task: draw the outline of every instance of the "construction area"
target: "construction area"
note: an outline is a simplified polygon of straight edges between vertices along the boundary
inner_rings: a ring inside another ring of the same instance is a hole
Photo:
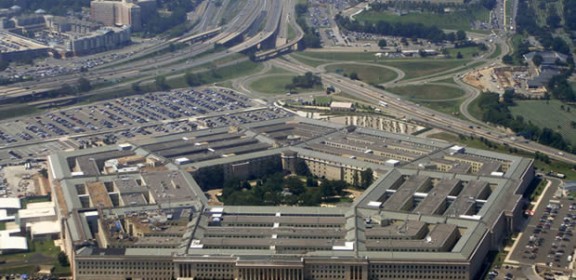
[[[472,71],[464,75],[462,79],[466,83],[482,91],[487,91],[496,92],[502,94],[507,89],[513,88],[516,94],[520,94],[527,98],[539,99],[544,97],[546,90],[544,86],[533,87],[529,86],[529,80],[533,77],[539,74],[527,67],[503,67],[489,66]]]

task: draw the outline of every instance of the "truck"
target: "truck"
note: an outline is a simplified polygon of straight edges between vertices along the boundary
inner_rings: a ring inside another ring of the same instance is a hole
[[[383,101],[379,101],[379,105],[385,107],[389,106],[387,105],[389,104]]]
[[[551,171],[547,173],[548,176],[557,178],[564,179],[566,178],[566,175],[565,174],[552,171]]]

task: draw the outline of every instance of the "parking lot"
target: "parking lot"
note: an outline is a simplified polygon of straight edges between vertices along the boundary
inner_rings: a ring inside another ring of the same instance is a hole
[[[201,128],[209,128],[249,123],[290,116],[288,112],[275,108],[267,108],[253,102],[246,96],[227,88],[204,88],[202,89],[182,89],[116,99],[85,106],[81,106],[44,113],[39,115],[0,122],[0,165],[23,163],[28,159],[42,157],[56,151],[84,148],[117,143],[123,139],[144,138],[189,131]]]
[[[522,265],[535,265],[546,268],[545,270],[550,270],[549,275],[542,275],[552,277],[553,273],[561,274],[570,267],[576,245],[576,240],[573,229],[576,224],[576,202],[568,199],[556,196],[558,187],[557,184],[553,184],[544,195],[540,204],[534,213],[530,218],[528,224],[516,246],[515,250],[511,253],[510,260],[517,262]]]
[[[43,140],[84,133],[96,133],[100,132],[145,125],[149,123],[204,115],[216,112],[232,111],[251,107],[252,105],[248,98],[231,90],[206,88],[202,90],[195,90],[191,89],[152,93],[141,96],[123,98],[91,105],[51,112],[36,116],[32,118],[26,118],[0,123],[0,144],[12,144]],[[126,133],[125,137],[130,138],[131,134]]]
[[[277,109],[263,110],[257,110],[232,114],[227,114],[223,115],[204,118],[200,119],[200,123],[204,126],[212,128],[213,127],[219,127],[223,126],[245,124],[247,123],[258,122],[275,119],[291,116],[287,111],[282,110],[275,108]]]

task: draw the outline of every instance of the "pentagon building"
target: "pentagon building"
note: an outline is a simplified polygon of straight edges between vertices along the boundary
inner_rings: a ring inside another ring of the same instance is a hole
[[[475,279],[483,267],[488,251],[499,248],[504,237],[520,227],[522,208],[522,195],[534,176],[532,159],[456,146],[443,142],[349,126],[344,126],[295,117],[290,117],[236,127],[201,130],[123,144],[56,154],[49,157],[49,175],[63,228],[63,236],[75,279],[233,279],[254,280],[277,279],[295,280],[314,279],[344,279],[357,280],[380,279]],[[252,178],[263,175],[271,165],[293,172],[303,162],[315,176],[352,182],[359,173],[369,168],[374,171],[375,181],[349,207],[241,206],[218,206],[211,203],[195,179],[204,176],[222,176],[226,178]]]

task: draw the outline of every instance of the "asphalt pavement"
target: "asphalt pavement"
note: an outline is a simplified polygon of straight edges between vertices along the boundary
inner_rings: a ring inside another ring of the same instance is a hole
[[[570,276],[571,272],[571,265],[573,252],[576,247],[576,238],[574,238],[572,229],[576,226],[576,202],[567,198],[562,196],[559,190],[560,181],[556,179],[551,179],[551,184],[545,191],[536,207],[533,215],[528,218],[526,227],[513,247],[513,249],[506,260],[506,264],[522,267],[512,275],[530,279],[544,279],[534,273],[533,267],[537,267],[538,271],[548,272],[549,277],[563,275]]]

